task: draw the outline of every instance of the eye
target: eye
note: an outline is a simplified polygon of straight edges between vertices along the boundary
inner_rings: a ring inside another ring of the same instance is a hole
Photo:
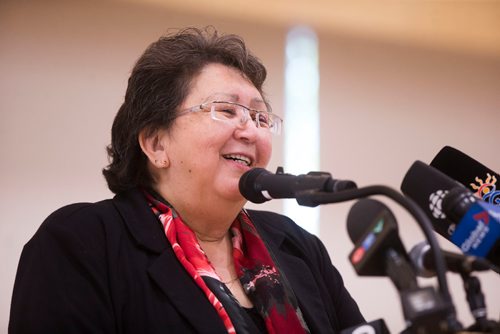
[[[270,127],[270,115],[267,113],[263,112],[259,112],[258,111],[257,116],[253,116],[253,118],[258,117],[258,120],[261,127]]]
[[[212,107],[213,107],[218,116],[224,118],[233,118],[238,114],[237,107],[237,106],[227,103],[214,103]]]

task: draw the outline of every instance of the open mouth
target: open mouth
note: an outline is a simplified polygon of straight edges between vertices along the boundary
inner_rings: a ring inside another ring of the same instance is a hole
[[[246,166],[250,166],[252,163],[252,162],[250,158],[246,156],[238,154],[229,154],[227,155],[223,155],[224,158],[230,160],[232,160],[236,162]]]

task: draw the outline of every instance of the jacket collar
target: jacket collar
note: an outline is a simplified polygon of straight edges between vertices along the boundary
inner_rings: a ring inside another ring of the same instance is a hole
[[[117,195],[113,198],[113,202],[123,219],[130,232],[138,244],[152,252],[159,253],[163,252],[168,245],[167,240],[160,223],[153,213],[140,189],[134,189]]]

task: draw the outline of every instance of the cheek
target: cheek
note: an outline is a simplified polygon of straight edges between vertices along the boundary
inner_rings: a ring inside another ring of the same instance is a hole
[[[260,141],[258,149],[259,149],[260,155],[260,161],[265,167],[269,162],[271,157],[272,151],[272,137],[265,136],[261,141]]]

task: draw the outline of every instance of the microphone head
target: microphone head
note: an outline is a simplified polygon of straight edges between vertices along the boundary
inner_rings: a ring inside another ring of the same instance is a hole
[[[246,172],[242,175],[239,181],[239,190],[242,195],[248,200],[254,203],[258,204],[263,203],[269,200],[269,199],[263,196],[261,190],[258,185],[257,179],[265,175],[270,175],[270,172],[263,168],[253,168]]]
[[[430,250],[430,246],[425,240],[415,245],[409,252],[409,256],[413,265],[417,275],[421,277],[425,277],[428,278],[436,276],[435,270],[428,269],[429,265],[427,263],[427,255]]]
[[[443,254],[447,269],[452,272],[463,274],[469,274],[474,271],[488,271],[493,269],[492,264],[488,261],[479,257],[464,255],[443,250],[439,250]],[[418,276],[427,278],[436,276],[435,268],[436,266],[433,254],[430,251],[430,245],[425,241],[423,241],[414,246],[409,253],[409,255]]]
[[[443,209],[442,203],[443,199],[447,196],[450,190],[457,187],[464,188],[461,184],[450,178],[438,170],[418,160],[415,161],[406,174],[401,185],[402,192],[416,202],[417,205],[424,211],[431,221],[434,230],[446,238],[449,239],[454,230],[455,224],[448,219]]]
[[[353,205],[348,215],[347,222],[347,229],[350,237],[354,244],[354,249],[349,256],[350,261],[359,276],[386,276],[386,251],[393,250],[405,257],[407,257],[405,249],[399,237],[397,223],[394,216],[387,206],[380,202],[372,199],[365,198],[360,200]]]
[[[500,175],[464,153],[450,146],[445,146],[439,151],[430,164],[433,167],[437,169],[463,185],[473,192],[477,197],[481,198],[485,201],[496,205],[500,205],[500,191],[496,189],[500,179]]]
[[[395,217],[389,209],[382,203],[376,200],[369,198],[365,198],[357,201],[351,208],[347,217],[347,231],[351,241],[355,244],[357,243],[370,227],[373,221],[384,214],[392,221],[396,221]],[[395,225],[395,226],[397,230],[397,225]]]

